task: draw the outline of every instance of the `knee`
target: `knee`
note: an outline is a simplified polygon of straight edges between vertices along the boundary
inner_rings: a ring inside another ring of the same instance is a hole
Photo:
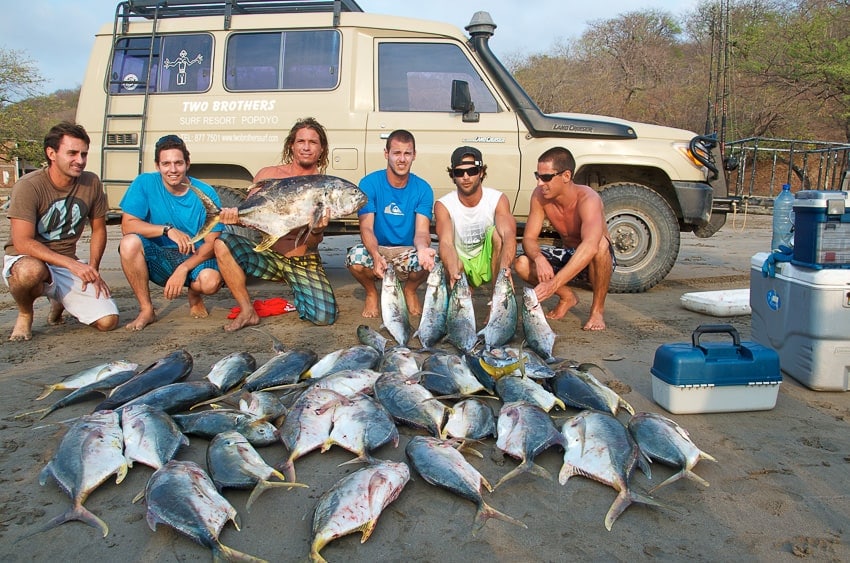
[[[210,268],[206,268],[201,271],[197,278],[192,284],[194,289],[199,292],[206,295],[211,295],[217,292],[222,287],[222,279],[220,273],[216,270]]]
[[[516,272],[522,279],[527,280],[530,274],[530,262],[526,255],[523,254],[515,258],[513,263],[513,267]]]
[[[118,324],[119,320],[119,315],[107,315],[95,321],[92,325],[98,330],[102,332],[107,332],[112,330],[116,328]]]
[[[10,274],[12,283],[16,282],[19,286],[34,287],[36,284],[45,283],[50,279],[50,273],[46,264],[42,261],[38,259],[27,256],[20,259],[12,266]]]
[[[143,245],[140,236],[132,233],[123,236],[119,242],[119,253],[123,259],[138,255],[140,252],[143,256]]]
[[[226,257],[231,255],[230,250],[225,241],[221,240],[221,238],[217,238],[214,242],[214,250],[216,258],[221,258]]]

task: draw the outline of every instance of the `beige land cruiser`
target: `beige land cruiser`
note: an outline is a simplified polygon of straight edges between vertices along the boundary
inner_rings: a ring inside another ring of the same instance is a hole
[[[382,153],[387,134],[398,127],[413,131],[418,142],[415,172],[431,182],[437,198],[453,188],[444,171],[451,151],[460,144],[478,146],[488,163],[488,184],[507,194],[521,227],[529,207],[537,156],[553,145],[567,146],[577,160],[576,180],[601,190],[619,265],[610,286],[613,292],[642,292],[664,279],[676,261],[682,231],[708,237],[723,225],[730,203],[715,141],[688,131],[593,115],[543,114],[489,49],[488,42],[497,27],[486,12],[474,13],[465,33],[444,23],[364,13],[354,0],[261,0],[193,1],[127,0],[117,4],[115,18],[98,32],[80,94],[77,118],[92,135],[89,169],[100,174],[115,212],[126,187],[139,172],[153,169],[153,143],[162,135],[175,132],[186,140],[192,154],[192,175],[220,187],[245,188],[261,167],[278,162],[285,134],[297,117],[314,116],[327,128],[331,147],[329,173],[357,182],[367,173],[386,166]],[[333,225],[338,233],[357,229],[354,220]]]

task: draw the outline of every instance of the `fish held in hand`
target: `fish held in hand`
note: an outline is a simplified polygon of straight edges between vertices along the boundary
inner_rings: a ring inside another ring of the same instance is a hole
[[[412,329],[409,312],[401,284],[393,267],[389,266],[385,272],[381,285],[381,311],[383,325],[400,346],[406,346],[412,334]]]

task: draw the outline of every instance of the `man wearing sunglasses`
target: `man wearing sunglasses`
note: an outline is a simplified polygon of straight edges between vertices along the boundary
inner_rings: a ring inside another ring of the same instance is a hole
[[[598,193],[589,186],[576,184],[573,180],[576,163],[570,151],[561,147],[553,147],[539,157],[535,174],[538,184],[531,197],[529,214],[522,241],[524,254],[517,257],[514,266],[518,276],[533,286],[540,302],[556,294],[561,300],[546,316],[551,319],[561,319],[579,301],[567,284],[576,279],[589,282],[592,289],[592,300],[589,318],[582,329],[596,331],[605,329],[604,304],[615,262],[613,249],[605,220],[602,200]],[[548,220],[561,237],[564,248],[542,245],[538,241],[544,220]]]
[[[470,285],[477,287],[494,279],[498,270],[510,268],[516,254],[516,221],[512,214],[507,197],[497,190],[482,185],[487,169],[479,149],[463,145],[453,152],[448,171],[457,189],[442,197],[435,203],[434,212],[439,243],[439,254],[446,270],[450,286],[454,284],[465,270]]]
[[[434,267],[436,252],[430,245],[430,224],[434,199],[431,185],[410,171],[416,155],[415,139],[408,130],[395,130],[387,138],[384,155],[387,160],[387,169],[373,172],[362,179],[359,186],[368,198],[366,205],[358,211],[361,242],[348,249],[346,265],[353,276],[364,288],[366,296],[362,317],[373,318],[380,316],[379,295],[375,281],[382,278],[388,267],[393,267],[402,283],[408,311],[412,315],[420,315],[423,308],[415,290],[426,280],[429,271]]]
[[[119,244],[122,269],[140,305],[140,312],[136,319],[125,326],[127,330],[138,331],[157,320],[150,295],[149,280],[164,288],[164,296],[171,301],[180,296],[184,287],[188,287],[188,298],[191,317],[204,319],[208,314],[202,296],[216,293],[221,288],[222,280],[215,260],[213,243],[224,226],[218,225],[202,240],[193,245],[189,240],[201,230],[206,218],[206,210],[202,202],[189,188],[190,183],[205,193],[217,206],[221,205],[218,195],[211,186],[187,175],[190,164],[190,155],[182,139],[176,135],[166,135],[158,140],[155,146],[155,160],[157,171],[141,174],[131,183],[120,204],[123,212],[121,225],[123,236]]]

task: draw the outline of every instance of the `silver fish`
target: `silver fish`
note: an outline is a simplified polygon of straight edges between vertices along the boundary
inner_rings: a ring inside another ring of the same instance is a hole
[[[310,349],[295,349],[280,353],[274,356],[247,377],[241,391],[256,391],[284,385],[290,385],[297,382],[317,360],[317,354]]]
[[[524,472],[530,472],[547,479],[552,479],[551,474],[544,468],[533,463],[534,457],[555,444],[566,448],[566,439],[557,429],[548,414],[538,406],[522,402],[505,403],[501,408],[497,423],[497,448],[511,456],[521,460],[521,464],[501,478],[496,485],[496,489],[507,481]]]
[[[316,381],[312,384],[312,388],[329,390],[335,392],[344,397],[353,397],[359,394],[363,394],[374,395],[374,384],[380,376],[380,373],[370,369],[360,369],[358,370],[345,370],[337,372]]]
[[[284,475],[266,463],[260,455],[243,435],[234,430],[221,433],[213,438],[207,448],[206,459],[210,476],[218,491],[224,488],[253,489],[246,503],[246,510],[249,511],[254,501],[265,491],[271,488],[281,488],[306,487],[306,485],[285,481]],[[272,477],[280,481],[271,481]]]
[[[430,349],[440,342],[447,334],[447,322],[449,295],[448,284],[444,272],[444,268],[441,262],[437,262],[429,274],[426,281],[426,288],[423,305],[423,309],[419,325],[414,335],[418,337],[424,349]]]
[[[211,410],[188,414],[176,414],[172,417],[175,422],[185,434],[195,435],[211,439],[217,434],[231,430],[240,431],[254,446],[265,446],[275,443],[278,439],[278,431],[271,423],[246,413],[230,410]]]
[[[116,474],[116,483],[121,483],[127,473],[128,467],[123,451],[123,440],[118,414],[113,411],[100,411],[89,415],[80,417],[69,429],[62,439],[54,455],[39,475],[39,484],[44,485],[47,481],[48,476],[52,476],[63,490],[72,498],[73,506],[63,513],[50,520],[42,531],[47,530],[69,521],[78,520],[101,530],[104,538],[108,533],[108,525],[88,510],[83,505],[89,494],[112,475]]]
[[[410,470],[406,464],[388,461],[384,461],[359,470],[344,477],[322,496],[316,506],[313,519],[310,557],[314,561],[326,561],[319,553],[332,540],[357,531],[362,531],[361,543],[365,542],[371,535],[384,508],[397,498],[410,478]]]
[[[422,364],[422,370],[435,372],[449,377],[456,385],[460,394],[470,395],[486,389],[475,376],[464,359],[455,354],[435,353],[428,357]]]
[[[456,403],[452,408],[444,428],[447,436],[454,438],[477,440],[496,435],[496,424],[493,412],[482,400],[471,398]]]
[[[361,344],[348,348],[342,349],[333,354],[333,358],[322,365],[324,358],[311,367],[305,375],[310,378],[314,379],[328,376],[340,371],[358,369],[373,369],[377,365],[381,358],[381,353],[371,346]]]
[[[640,412],[636,414],[629,420],[628,429],[636,441],[642,453],[653,459],[680,470],[648,492],[651,493],[660,488],[684,477],[697,482],[707,487],[709,483],[693,472],[693,468],[702,459],[717,462],[715,458],[699,449],[691,439],[688,432],[674,421],[662,415],[655,413]]]
[[[170,416],[161,410],[145,404],[138,404],[124,409],[121,414],[121,422],[123,433],[124,455],[131,467],[133,462],[137,461],[154,469],[158,469],[173,458],[180,447],[189,445],[189,440],[182,432]]]
[[[478,340],[476,332],[476,321],[471,290],[464,272],[461,272],[461,277],[455,283],[450,292],[447,316],[447,339],[463,353],[470,352],[475,346]]]
[[[410,376],[421,370],[415,354],[409,348],[398,346],[386,351],[379,365],[379,371],[386,373],[392,372],[402,374],[406,376]]]
[[[555,339],[556,335],[549,325],[542,307],[533,288],[525,287],[523,293],[522,321],[525,339],[529,347],[538,354],[548,363],[556,361],[552,354]]]
[[[486,349],[502,346],[508,343],[517,333],[518,309],[511,274],[510,267],[500,270],[494,283],[494,288],[490,303],[490,311],[487,324],[479,333],[484,339]]]
[[[204,380],[182,381],[161,386],[153,389],[135,398],[130,400],[115,408],[119,412],[130,406],[144,404],[152,406],[169,414],[181,412],[198,403],[216,396],[220,390],[217,385],[203,378]]]
[[[649,466],[631,435],[622,423],[609,413],[585,410],[563,423],[562,434],[566,441],[563,465],[559,474],[559,482],[564,485],[572,475],[582,475],[612,487],[619,493],[605,517],[605,528],[610,531],[615,520],[633,501],[660,506],[655,500],[630,490],[629,484],[635,469],[639,464],[646,475],[650,476]]]
[[[164,523],[198,543],[212,550],[214,560],[262,561],[221,544],[219,537],[221,530],[229,519],[239,531],[240,525],[236,510],[224,497],[219,494],[206,472],[195,462],[172,460],[155,472],[148,481],[145,491],[145,499],[147,507],[146,519],[151,530],[156,531],[157,523]]]
[[[491,493],[494,487],[449,443],[432,437],[415,436],[408,443],[405,449],[406,454],[412,465],[426,482],[446,489],[476,504],[477,508],[473,528],[475,532],[481,529],[488,519],[495,518],[526,528],[525,524],[489,506],[484,500],[481,493],[482,484]]]
[[[267,250],[280,238],[294,229],[309,225],[312,229],[327,211],[331,220],[354,213],[366,203],[367,197],[356,185],[344,179],[327,175],[308,175],[279,179],[266,179],[249,186],[248,190],[259,189],[238,206],[239,220],[241,225],[253,228],[263,233],[263,240],[253,249],[257,252]],[[202,191],[190,186],[203,202],[207,212],[207,221],[201,230],[190,242],[196,242],[204,238],[220,220],[220,209]]]
[[[96,407],[94,411],[113,409],[158,387],[182,380],[191,373],[193,365],[193,358],[186,350],[178,350],[158,360],[126,382],[114,388],[107,398]]]
[[[388,443],[392,443],[395,448],[398,444],[399,435],[393,419],[380,403],[365,395],[360,394],[351,398],[349,403],[336,405],[332,417],[332,429],[321,450],[323,452],[336,445],[359,456],[353,461],[374,462],[369,452],[378,448]]]
[[[357,327],[357,334],[359,342],[362,344],[370,346],[382,354],[385,352],[387,346],[388,340],[378,332],[367,325],[362,324]]]
[[[222,393],[225,393],[240,383],[250,374],[256,370],[256,359],[250,354],[246,352],[234,352],[218,360],[211,368],[205,379],[216,385]]]
[[[549,381],[549,385],[555,394],[567,404],[577,409],[590,409],[608,412],[616,416],[621,408],[633,415],[635,411],[632,406],[617,393],[601,382],[589,371],[597,365],[588,363],[584,363],[576,367],[567,367],[557,370],[555,378]]]
[[[433,394],[420,384],[411,382],[405,377],[396,373],[384,373],[374,384],[375,396],[392,416],[398,421],[412,426],[425,429],[433,435],[441,438],[445,437],[443,426],[445,417],[449,409],[435,398]]]
[[[561,399],[542,387],[540,384],[530,378],[521,376],[518,371],[513,374],[506,375],[496,380],[495,386],[496,391],[503,402],[507,403],[521,401],[533,404],[548,412],[556,406],[564,410],[565,406]]]
[[[113,373],[107,377],[91,383],[77,389],[55,402],[49,407],[23,414],[27,415],[41,412],[40,420],[44,418],[56,410],[72,404],[86,400],[90,398],[94,395],[108,395],[111,390],[120,385],[128,381],[137,374],[134,370],[127,370]]]
[[[110,362],[101,364],[83,370],[65,378],[61,381],[57,383],[45,386],[44,390],[35,400],[41,400],[45,398],[54,391],[59,390],[75,390],[109,377],[117,372],[134,371],[138,368],[138,364],[129,362],[122,360],[117,360]]]
[[[238,407],[240,411],[253,416],[259,419],[269,421],[275,421],[286,415],[287,410],[285,406],[277,396],[273,392],[259,391],[243,393],[240,397]]]
[[[333,417],[334,407],[341,402],[348,402],[348,399],[333,391],[313,386],[305,390],[296,400],[280,429],[280,439],[289,451],[289,456],[280,466],[288,481],[296,481],[294,461],[300,457],[312,451],[322,447],[330,434],[333,424]]]
[[[412,332],[409,313],[401,284],[392,265],[385,271],[381,286],[381,311],[383,325],[400,346],[406,346]]]

